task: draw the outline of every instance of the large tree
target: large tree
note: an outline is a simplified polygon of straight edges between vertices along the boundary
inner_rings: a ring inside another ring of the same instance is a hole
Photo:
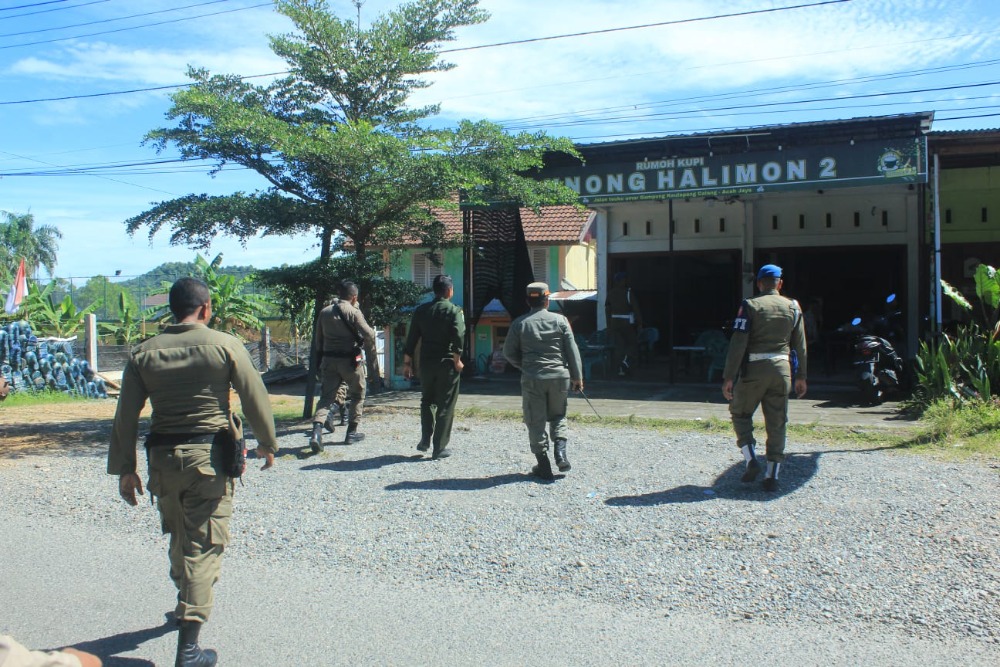
[[[454,39],[454,29],[484,22],[489,17],[476,0],[413,0],[375,19],[368,27],[333,15],[325,0],[277,0],[275,9],[292,20],[296,32],[270,37],[271,49],[286,61],[290,73],[266,85],[255,85],[236,75],[214,75],[203,69],[189,69],[193,85],[174,94],[168,116],[176,125],[151,131],[146,137],[160,150],[172,145],[186,158],[212,161],[218,170],[229,164],[241,165],[261,175],[269,186],[254,192],[239,192],[224,196],[190,195],[161,203],[126,222],[130,234],[146,227],[151,237],[165,227],[171,228],[171,243],[206,248],[218,233],[245,241],[258,234],[314,233],[319,240],[319,266],[325,266],[343,236],[362,266],[375,266],[366,256],[368,248],[393,246],[406,238],[420,238],[433,247],[441,236],[431,210],[455,206],[457,192],[471,204],[504,201],[527,206],[575,202],[575,194],[557,183],[530,178],[548,152],[574,152],[571,141],[536,133],[509,134],[491,122],[462,121],[453,127],[432,126],[431,119],[440,111],[436,105],[415,107],[408,104],[412,93],[429,85],[423,76],[454,67],[440,58],[441,45]],[[317,293],[314,306],[319,307],[326,294]]]
[[[16,269],[21,257],[25,259],[27,274],[35,274],[39,267],[44,267],[49,275],[53,273],[57,260],[58,240],[63,237],[59,229],[51,225],[35,225],[33,213],[16,214],[5,211],[0,211],[0,261],[11,274]]]
[[[463,121],[453,128],[433,128],[426,122],[439,111],[438,106],[410,107],[410,94],[429,85],[421,76],[453,67],[440,59],[440,45],[454,39],[454,28],[481,23],[488,17],[475,0],[414,0],[374,20],[368,28],[333,15],[325,0],[278,0],[275,8],[294,22],[296,33],[270,37],[272,50],[287,62],[290,74],[261,87],[235,75],[213,75],[203,69],[188,70],[195,84],[174,94],[168,116],[177,125],[152,131],[147,136],[160,150],[174,144],[185,158],[211,160],[217,170],[234,163],[259,173],[269,185],[259,191],[222,196],[190,195],[161,203],[126,222],[130,234],[145,227],[152,236],[168,225],[173,243],[204,249],[218,233],[246,240],[258,234],[315,233],[319,241],[319,260],[326,261],[339,234],[349,238],[352,250],[363,260],[368,247],[392,245],[402,238],[431,238],[436,228],[430,209],[455,205],[454,196],[460,191],[472,203],[502,200],[529,206],[576,201],[573,193],[562,186],[528,177],[549,151],[574,151],[571,142],[537,133],[508,134],[494,123]]]

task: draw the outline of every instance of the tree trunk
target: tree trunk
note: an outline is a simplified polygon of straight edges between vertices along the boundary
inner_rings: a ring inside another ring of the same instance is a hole
[[[324,301],[327,295],[319,288],[315,296],[314,309],[314,323],[310,349],[308,355],[306,386],[303,410],[303,419],[309,419],[313,416],[317,379],[319,374],[322,357],[316,354],[317,345],[318,317],[320,312],[324,306]],[[320,259],[322,265],[330,258],[334,227],[328,226],[323,229],[321,240],[321,250]]]

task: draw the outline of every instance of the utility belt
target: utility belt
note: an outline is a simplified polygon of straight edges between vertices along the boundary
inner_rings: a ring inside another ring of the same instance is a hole
[[[162,447],[176,447],[184,445],[212,445],[219,432],[201,433],[158,433],[152,432],[147,435],[145,443],[146,449]]]
[[[764,353],[752,353],[748,354],[748,361],[750,362],[777,359],[788,359],[788,353],[782,352],[766,352]]]

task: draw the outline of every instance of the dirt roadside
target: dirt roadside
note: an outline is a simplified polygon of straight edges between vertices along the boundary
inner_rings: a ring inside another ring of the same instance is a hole
[[[85,399],[49,404],[13,406],[6,402],[0,403],[0,460],[50,452],[57,447],[72,452],[81,453],[104,449],[108,446],[117,403],[115,398],[103,399]],[[273,410],[286,413],[294,409],[301,410],[304,385],[290,384],[270,387],[269,394]],[[143,419],[148,419],[151,408],[147,405],[142,414]]]

